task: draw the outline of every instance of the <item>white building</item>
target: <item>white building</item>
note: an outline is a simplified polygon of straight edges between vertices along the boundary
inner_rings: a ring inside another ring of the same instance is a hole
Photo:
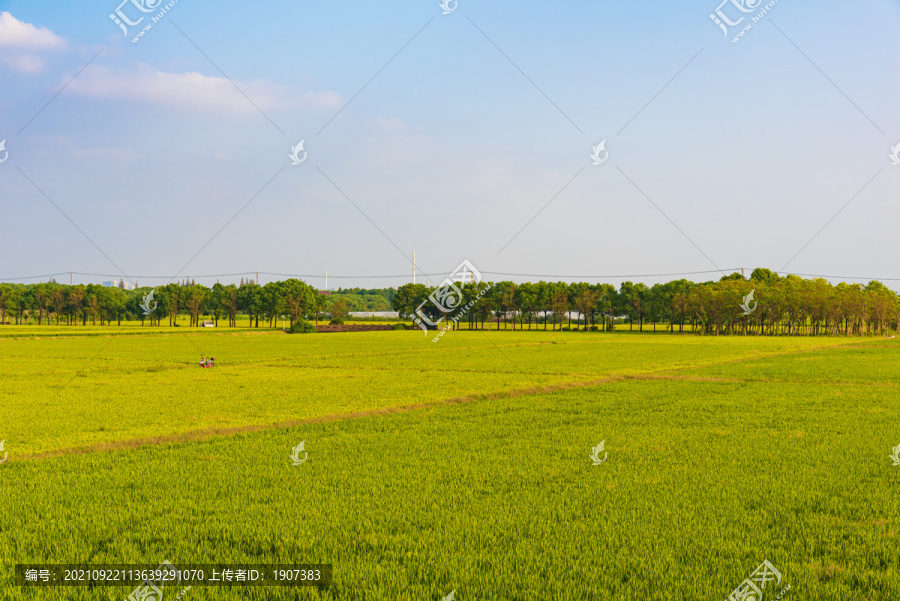
[[[133,285],[123,280],[112,280],[110,281],[103,281],[102,284],[105,287],[116,287],[121,288],[126,290],[130,290],[135,289]]]

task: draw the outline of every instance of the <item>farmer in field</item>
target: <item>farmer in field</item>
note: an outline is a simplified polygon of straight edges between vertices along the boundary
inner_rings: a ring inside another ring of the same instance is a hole
[[[207,363],[207,361],[205,357],[201,357],[200,367],[206,367]]]

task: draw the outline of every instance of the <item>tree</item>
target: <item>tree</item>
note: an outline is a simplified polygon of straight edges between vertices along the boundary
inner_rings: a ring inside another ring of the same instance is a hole
[[[638,319],[640,326],[639,331],[642,331],[643,321],[645,316],[646,308],[644,304],[649,292],[649,288],[643,283],[634,284],[627,280],[620,285],[620,294],[623,301],[623,306],[629,318],[630,324],[630,329],[633,329],[633,322]]]
[[[211,293],[207,296],[207,307],[214,319],[216,327],[218,327],[218,320],[225,315],[223,303],[225,287],[218,282],[212,286]]]
[[[523,283],[516,288],[514,294],[515,302],[519,309],[522,321],[527,316],[528,324],[528,329],[531,330],[533,318],[540,307],[540,302],[538,286],[530,283]],[[520,328],[522,323],[520,320]]]
[[[647,316],[653,324],[653,329],[655,332],[657,323],[667,319],[671,320],[671,301],[672,295],[668,284],[661,284],[657,283],[650,288],[647,295],[646,306]]]
[[[503,296],[503,288],[504,282],[500,282],[493,285],[483,299],[490,312],[496,317],[497,329],[499,332],[500,326],[501,316],[503,312],[503,305],[504,301]]]
[[[9,308],[14,305],[13,299],[14,293],[14,289],[10,286],[6,284],[0,284],[0,325],[6,324],[6,315]]]
[[[599,294],[590,284],[584,283],[574,284],[575,304],[584,321],[584,331],[589,329],[591,315],[593,314],[596,304],[599,298]]]
[[[897,296],[881,282],[877,281],[870,281],[863,290],[866,296],[868,312],[873,326],[872,332],[884,334],[885,326],[890,315],[896,311],[897,302],[896,300]]]
[[[282,286],[282,282],[269,282],[263,286],[260,296],[260,308],[262,316],[268,321],[270,327],[274,327],[273,323],[277,319],[278,315],[281,315],[285,309],[285,303],[283,297]]]
[[[597,286],[598,297],[596,307],[599,312],[604,323],[604,331],[611,331],[614,329],[616,310],[616,302],[617,292],[613,284],[603,283]]]
[[[68,295],[68,306],[76,326],[78,323],[79,315],[83,310],[83,304],[86,297],[86,290],[84,286],[80,285],[77,285],[70,288]]]
[[[111,322],[113,315],[117,321],[117,325],[121,326],[121,318],[122,314],[125,309],[127,297],[126,292],[123,288],[116,288],[114,287],[105,289],[101,299],[106,318],[107,325]]]
[[[201,306],[208,292],[206,288],[202,286],[190,285],[184,294],[185,301],[185,305],[190,315],[190,327],[196,326],[199,327],[199,318]]]
[[[32,286],[32,294],[34,301],[34,303],[38,310],[38,325],[42,324],[43,315],[50,298],[50,292],[47,284],[36,284]]]
[[[247,282],[238,288],[238,302],[239,308],[246,312],[251,322],[252,327],[255,319],[255,327],[258,327],[259,317],[262,312],[262,306],[263,300],[262,287],[254,282]]]
[[[391,305],[394,311],[397,311],[401,317],[410,317],[414,315],[417,308],[423,301],[427,300],[429,292],[427,287],[422,284],[407,284],[398,288],[391,301]]]
[[[27,295],[24,287],[20,285],[13,285],[6,289],[4,304],[5,306],[4,311],[10,313],[15,319],[14,323],[21,325],[27,306]]]
[[[160,289],[162,294],[166,301],[166,308],[168,311],[169,323],[170,327],[176,325],[179,312],[179,307],[183,297],[183,287],[175,283],[170,283]]]
[[[96,318],[100,309],[99,294],[99,287],[89,283],[87,287],[86,306],[92,317],[92,326],[96,326]]]
[[[472,321],[476,323],[480,321],[481,326],[480,329],[484,329],[485,321],[490,319],[491,311],[491,307],[490,302],[486,298],[490,291],[493,287],[493,283],[480,282],[474,285],[475,303],[469,313],[472,319]]]
[[[747,281],[742,274],[735,271],[734,273],[723,276],[720,279],[720,281]]]
[[[510,281],[498,283],[498,290],[501,309],[505,317],[504,328],[506,330],[506,324],[512,319],[513,329],[515,331],[515,316],[518,308],[516,296],[517,285]]]
[[[752,271],[750,278],[751,282],[758,282],[771,285],[777,283],[781,278],[774,271],[764,268],[757,268]]]
[[[288,312],[290,316],[290,320],[291,326],[300,317],[304,315],[315,307],[315,298],[313,289],[299,280],[295,279],[287,279],[283,284],[282,291]],[[342,301],[346,304],[341,306],[347,307],[346,301]]]
[[[317,291],[315,301],[315,322],[317,326],[319,319],[320,315],[324,312],[327,306],[328,302],[328,295],[323,294],[321,291]]]
[[[63,286],[56,285],[51,289],[49,301],[51,306],[53,307],[56,318],[56,325],[59,325],[61,314],[66,306],[66,292]]]
[[[343,323],[344,318],[348,315],[350,306],[348,301],[345,299],[339,299],[332,302],[330,306],[331,322],[332,324],[337,323]]]
[[[695,285],[690,281],[683,279],[679,279],[669,283],[671,296],[671,301],[672,319],[678,318],[679,322],[679,332],[683,332],[685,321],[689,314],[689,304],[690,296]]]
[[[554,331],[556,328],[556,324],[559,323],[561,329],[563,316],[568,313],[570,307],[569,300],[568,287],[562,283],[556,283],[553,287],[551,295],[551,310],[553,315]]]
[[[222,294],[223,294],[221,303],[229,317],[229,327],[236,327],[236,317],[238,310],[238,289],[233,283],[223,288]]]

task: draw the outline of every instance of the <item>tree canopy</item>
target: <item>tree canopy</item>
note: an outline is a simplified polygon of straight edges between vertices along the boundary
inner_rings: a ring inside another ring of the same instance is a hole
[[[282,315],[292,324],[302,319],[318,320],[323,315],[339,320],[350,311],[395,309],[401,316],[426,324],[455,327],[467,322],[471,330],[495,322],[497,328],[589,329],[609,331],[622,324],[639,331],[648,328],[713,335],[740,334],[775,335],[864,335],[897,331],[900,318],[900,297],[881,282],[833,285],[823,279],[805,279],[792,275],[782,277],[768,269],[756,268],[748,279],[733,273],[715,282],[696,283],[682,279],[651,285],[626,281],[617,288],[608,283],[515,282],[509,281],[455,284],[461,295],[421,284],[408,284],[396,289],[340,289],[326,295],[296,278],[260,286],[250,281],[207,287],[189,281],[133,290],[89,284],[73,286],[50,282],[25,285],[0,283],[0,323],[52,323],[106,325],[126,319],[176,326],[179,316],[189,316],[191,326],[199,326],[204,315],[236,327],[239,314],[248,317],[253,328],[261,321],[272,328]]]

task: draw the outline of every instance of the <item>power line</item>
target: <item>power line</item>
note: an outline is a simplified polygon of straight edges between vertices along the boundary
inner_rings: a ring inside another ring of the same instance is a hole
[[[721,273],[721,270],[711,270],[679,273],[628,275],[569,275],[547,274],[526,274],[482,271],[481,274],[517,277],[531,277],[571,279],[578,278],[599,279],[608,278],[668,277],[680,275],[691,275],[711,273]],[[63,272],[52,274],[14,278],[2,278],[1,281],[16,281],[52,277],[69,274],[94,277],[119,277],[114,274],[108,274],[77,272]],[[374,279],[407,278],[408,274],[398,275],[349,275],[343,276],[331,275],[327,277],[338,279]],[[193,275],[186,275],[185,278],[212,278],[233,277],[253,275],[258,272],[239,272],[237,273]],[[265,272],[261,271],[257,273],[262,275],[295,278],[323,278],[324,274],[300,274]],[[169,279],[170,275],[132,275],[128,278],[137,279]],[[423,274],[427,276],[436,276],[447,275],[451,272]],[[725,271],[738,271],[738,268]]]
[[[843,276],[839,276],[815,274],[804,274],[789,272],[775,272],[778,273],[784,273],[788,275],[795,275],[805,277],[809,277],[830,279],[851,280],[876,281],[900,281],[900,278],[863,277]]]
[[[725,271],[737,271],[741,268],[731,268],[733,269],[701,271],[676,273],[658,274],[620,275],[569,275],[547,274],[523,274],[495,272],[481,272],[486,274],[516,277],[526,277],[576,279],[580,278],[589,279],[607,279],[630,278],[653,277],[669,277],[683,275],[692,275],[712,273],[721,273]]]
[[[738,272],[740,267],[722,270],[713,270],[671,273],[641,274],[595,275],[534,274],[482,271],[484,275],[512,277],[560,279],[615,279],[669,277],[721,273],[725,271]],[[105,274],[67,271],[49,274],[11,278],[0,278],[0,282],[11,282],[29,280],[40,280],[69,274],[92,277],[117,278],[117,274]],[[819,274],[806,274],[790,272],[774,272],[779,274],[840,280],[883,281],[900,281],[900,278],[842,276]],[[329,274],[328,278],[341,279],[401,279],[408,278],[410,274],[384,275],[333,275]],[[185,276],[185,279],[194,279],[219,278],[251,276],[258,272],[240,272],[236,273],[212,274]],[[298,274],[267,272],[259,271],[259,275],[293,278],[304,278],[308,279],[323,278],[325,274]],[[131,275],[128,279],[170,279],[170,275]],[[437,277],[450,274],[446,273],[423,274],[423,275]]]
[[[32,276],[17,278],[0,278],[0,282],[8,282],[25,280],[32,279],[39,279],[48,278],[65,275],[69,274],[69,272],[60,272],[62,273],[49,274],[37,276]]]

